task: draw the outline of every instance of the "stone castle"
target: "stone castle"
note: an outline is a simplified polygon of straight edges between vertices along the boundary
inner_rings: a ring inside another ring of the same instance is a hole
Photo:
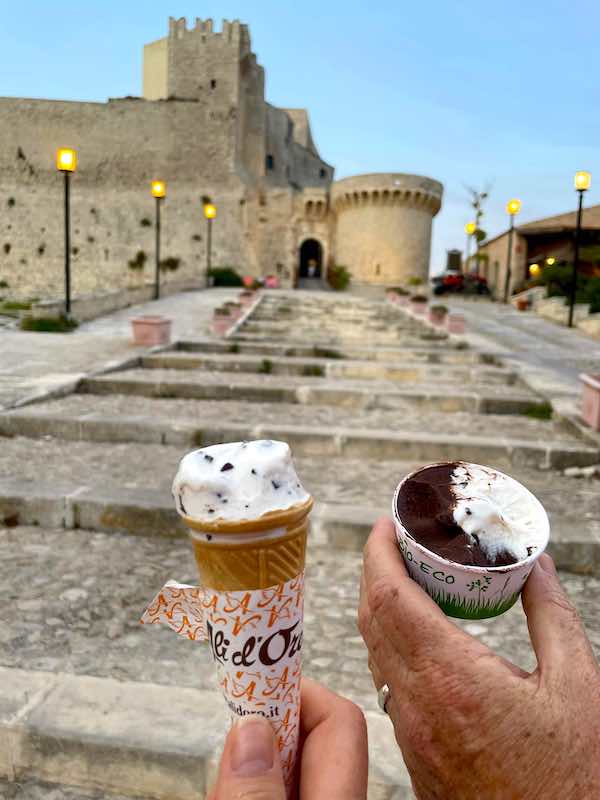
[[[72,180],[72,274],[76,295],[140,285],[152,279],[154,206],[149,181],[159,178],[167,183],[167,197],[162,210],[162,254],[174,267],[163,279],[206,282],[206,242],[202,200],[208,197],[219,209],[213,225],[212,265],[233,267],[245,274],[278,276],[283,286],[295,286],[300,276],[324,276],[327,268],[335,264],[347,267],[356,283],[395,284],[411,277],[428,277],[432,218],[441,206],[442,184],[426,177],[399,173],[361,175],[334,181],[334,168],[321,158],[314,144],[306,110],[276,108],[264,100],[264,72],[251,48],[248,26],[224,20],[221,31],[214,31],[212,20],[198,20],[190,30],[185,19],[170,19],[168,36],[144,47],[143,96],[111,99],[106,103],[0,98],[2,204],[5,210],[0,219],[0,279],[9,285],[0,294],[60,297],[63,290],[63,182],[55,167],[55,152],[60,146],[77,149],[79,166]]]

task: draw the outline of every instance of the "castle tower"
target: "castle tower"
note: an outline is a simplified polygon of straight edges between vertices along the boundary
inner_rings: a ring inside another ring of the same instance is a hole
[[[356,283],[391,285],[404,282],[410,277],[419,277],[425,281],[428,277],[431,242],[432,219],[440,209],[443,190],[442,184],[427,177],[398,173],[379,173],[351,177],[335,182],[332,188],[332,205],[336,214],[335,231],[335,259],[338,264],[347,267]]]
[[[143,63],[143,97],[147,100],[173,99],[198,102],[200,110],[225,123],[234,122],[237,130],[233,147],[235,163],[249,175],[264,176],[265,150],[266,106],[264,99],[264,71],[252,52],[248,26],[237,21],[223,20],[221,31],[215,30],[211,19],[206,20],[196,19],[194,27],[188,29],[186,19],[169,18],[169,36],[144,46]]]

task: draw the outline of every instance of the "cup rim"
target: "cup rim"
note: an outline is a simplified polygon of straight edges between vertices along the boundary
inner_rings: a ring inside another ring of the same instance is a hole
[[[547,512],[537,497],[522,483],[511,476],[495,468],[463,460],[454,462],[444,461],[427,464],[410,472],[399,482],[393,495],[392,508],[394,522],[399,524],[415,545],[426,554],[438,560],[444,564],[470,572],[493,572],[504,573],[517,570],[529,564],[533,564],[545,550],[548,544],[550,536],[550,524]],[[513,481],[526,491],[541,513],[540,517],[544,522],[545,534],[543,545],[535,552],[523,559],[508,565],[496,566],[471,565],[449,560],[428,548],[412,536],[402,521],[397,509],[397,500],[403,484],[415,475],[429,468],[451,463],[465,464],[492,470],[496,473]]]

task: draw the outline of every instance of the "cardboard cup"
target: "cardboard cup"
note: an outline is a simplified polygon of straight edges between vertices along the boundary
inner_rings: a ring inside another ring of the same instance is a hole
[[[543,545],[528,558],[507,566],[487,567],[465,565],[450,561],[431,551],[415,540],[409,531],[404,527],[397,510],[397,500],[404,483],[418,473],[432,465],[427,465],[407,475],[396,488],[393,499],[393,517],[398,545],[411,578],[419,584],[448,616],[466,619],[483,619],[501,615],[515,604],[537,559],[545,549],[549,538],[549,521],[545,510],[537,498],[520,484],[529,497],[536,510],[540,528],[543,532]],[[499,470],[493,471],[503,475]]]

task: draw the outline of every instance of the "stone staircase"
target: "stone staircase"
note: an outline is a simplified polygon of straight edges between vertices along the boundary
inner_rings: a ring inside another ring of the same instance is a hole
[[[356,622],[361,551],[375,517],[389,511],[394,487],[407,472],[428,461],[461,457],[507,470],[535,492],[551,514],[551,550],[588,627],[593,644],[600,649],[600,625],[594,607],[600,593],[600,496],[593,482],[563,476],[562,469],[599,462],[597,446],[557,420],[544,419],[545,402],[493,355],[469,349],[458,339],[438,335],[384,303],[326,293],[268,293],[249,319],[227,340],[195,338],[134,358],[108,374],[86,377],[72,394],[0,414],[0,574],[3,587],[18,611],[0,634],[0,775],[9,775],[7,797],[20,797],[14,787],[24,777],[22,800],[36,800],[44,786],[53,786],[57,800],[79,800],[75,786],[102,799],[122,795],[175,800],[202,799],[226,727],[207,650],[161,629],[143,629],[137,620],[149,598],[169,578],[192,583],[197,579],[184,528],[173,508],[169,487],[179,459],[188,449],[229,439],[268,437],[289,440],[302,481],[317,499],[308,558],[304,663],[306,673],[359,703],[368,717],[371,753],[370,800],[411,798],[410,784],[386,718],[379,712]],[[526,669],[534,666],[522,612],[517,607],[498,619],[460,625]]]

